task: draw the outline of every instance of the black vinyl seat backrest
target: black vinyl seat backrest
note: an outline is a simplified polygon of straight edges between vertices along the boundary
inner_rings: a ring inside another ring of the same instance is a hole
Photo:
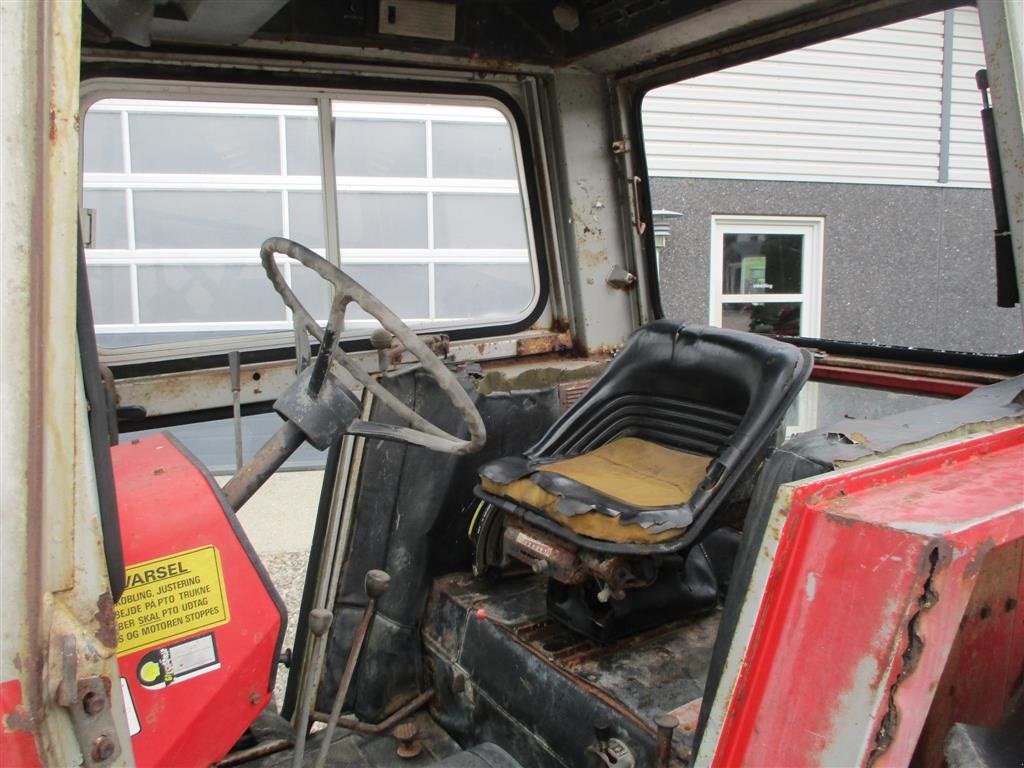
[[[810,353],[784,342],[750,333],[660,320],[638,329],[584,396],[550,428],[543,438],[526,452],[526,459],[539,463],[583,454],[621,437],[636,437],[684,451],[713,457],[705,478],[688,502],[695,521],[681,540],[639,549],[675,550],[690,544],[743,472],[763,456],[788,408],[809,376],[812,367]],[[623,551],[637,549],[639,545],[622,545]]]

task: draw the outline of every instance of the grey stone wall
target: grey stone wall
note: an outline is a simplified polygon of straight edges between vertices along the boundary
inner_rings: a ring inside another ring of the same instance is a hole
[[[1006,353],[1024,348],[1020,307],[1009,309],[996,308],[992,232],[994,224],[990,191],[979,189],[733,180],[656,178],[652,180],[653,208],[678,211],[685,215],[671,221],[671,235],[661,257],[662,300],[666,315],[688,322],[707,323],[708,307],[711,216],[715,214],[824,216],[822,335],[827,338],[954,350]]]

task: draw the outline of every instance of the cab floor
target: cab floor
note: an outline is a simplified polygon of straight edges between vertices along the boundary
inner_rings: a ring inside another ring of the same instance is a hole
[[[398,742],[389,734],[371,735],[336,729],[328,755],[326,766],[344,766],[348,768],[385,768],[392,766],[407,768],[432,765],[445,758],[462,752],[461,748],[425,711],[411,715],[407,722],[412,722],[417,726],[422,750],[416,758],[399,758],[396,753]],[[286,750],[245,764],[253,768],[290,768],[293,761],[293,751]],[[312,734],[307,741],[302,764],[303,768],[310,768],[315,764],[325,729]]]

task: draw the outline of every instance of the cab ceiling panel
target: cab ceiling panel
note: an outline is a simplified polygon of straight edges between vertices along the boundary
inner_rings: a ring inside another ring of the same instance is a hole
[[[85,5],[107,29],[112,37],[121,39],[146,48],[154,41],[230,45],[245,42],[286,4],[289,0],[84,0]]]
[[[594,72],[668,82],[923,14],[955,4],[955,0],[508,0],[156,0],[84,0],[83,39],[91,62],[124,55],[141,57],[138,46],[150,47],[156,56],[206,54],[284,58],[299,53],[306,61],[369,58],[400,63],[416,60],[490,71],[522,71],[523,67],[557,68],[569,65]]]
[[[579,56],[609,47],[717,3],[719,0],[634,0],[630,2],[603,0],[558,1],[552,0],[515,0],[508,2],[469,0],[448,3],[431,0],[386,0],[332,4],[317,0],[293,0],[257,35],[263,39],[290,39],[313,43],[356,44],[465,57],[544,64],[564,64]],[[447,40],[422,40],[416,45],[413,34],[400,35],[389,32],[391,22],[414,10],[432,7],[439,16],[447,9],[454,9],[454,34]]]
[[[95,44],[122,45],[124,40],[138,46],[160,48],[172,43],[224,46],[261,42],[313,44],[343,47],[368,47],[483,60],[558,65],[606,49],[718,4],[720,0],[511,0],[314,0],[86,0],[86,39]]]

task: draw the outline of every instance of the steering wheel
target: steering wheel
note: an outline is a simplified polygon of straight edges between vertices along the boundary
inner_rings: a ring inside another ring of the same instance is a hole
[[[451,454],[468,454],[479,450],[487,440],[483,419],[468,394],[453,374],[418,336],[393,312],[376,297],[343,271],[301,244],[280,237],[267,239],[261,247],[260,258],[267,276],[293,315],[297,329],[301,326],[320,342],[333,345],[331,360],[336,360],[360,383],[410,425],[404,427],[355,419],[346,430],[352,434],[400,441]],[[468,428],[470,440],[460,439],[434,425],[402,402],[348,356],[336,341],[344,327],[345,309],[353,302],[373,317],[413,355],[444,392]],[[275,254],[284,254],[312,270],[335,288],[326,328],[321,328],[286,282],[276,262]]]

